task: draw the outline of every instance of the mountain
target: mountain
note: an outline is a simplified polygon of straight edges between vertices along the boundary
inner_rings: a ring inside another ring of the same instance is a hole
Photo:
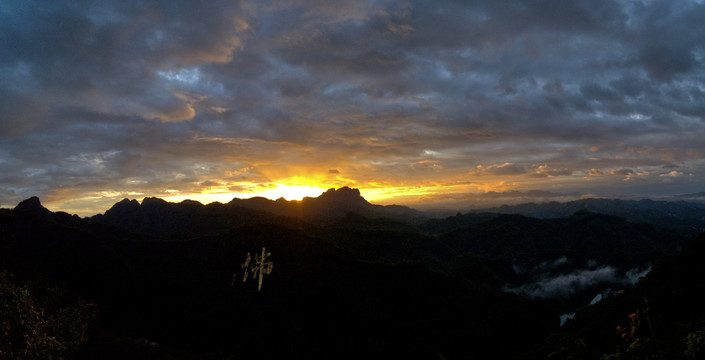
[[[614,216],[581,211],[568,217],[555,219],[540,219],[511,214],[462,214],[444,219],[431,220],[421,226],[457,255],[444,263],[444,271],[474,281],[480,281],[522,296],[550,301],[561,300],[553,306],[565,312],[572,312],[588,303],[595,293],[608,288],[629,288],[660,259],[676,252],[688,241],[688,237],[644,223],[636,224]]]
[[[79,220],[78,215],[71,215],[65,212],[52,212],[42,205],[39,198],[34,196],[20,202],[13,210],[16,212],[25,213],[30,213],[43,218],[61,222],[75,222]]]
[[[556,331],[530,352],[529,358],[573,359],[593,358],[615,359],[705,359],[705,310],[702,305],[705,301],[705,287],[702,280],[705,276],[705,268],[702,260],[705,256],[705,236],[701,235],[674,256],[666,259],[660,263],[634,287],[580,311],[562,328]]]
[[[274,201],[263,198],[239,199],[235,197],[228,205],[267,211],[273,214],[315,221],[335,221],[350,212],[370,218],[379,218],[384,217],[410,222],[418,222],[425,219],[423,213],[405,206],[393,205],[384,206],[371,204],[362,197],[359,190],[346,187],[337,189],[331,188],[316,198],[306,197],[299,201],[287,201],[282,198]]]
[[[41,205],[39,198],[35,196],[32,197],[20,202],[14,209],[14,211],[23,212],[30,212],[35,213],[39,215],[45,215],[52,213],[47,209]]]
[[[205,205],[195,201],[185,200],[179,203],[171,203],[159,198],[149,197],[144,199],[141,203],[136,200],[125,199],[117,203],[104,213],[91,217],[89,222],[116,226],[133,232],[147,235],[164,240],[181,240],[199,237],[206,235],[219,233],[240,225],[258,221],[269,222],[276,222],[277,216],[265,211],[255,210],[226,204],[216,203]]]
[[[92,221],[119,226],[133,231],[145,233],[162,238],[183,239],[218,233],[238,225],[255,221],[276,222],[278,217],[287,217],[303,221],[321,223],[331,223],[339,220],[349,213],[354,213],[367,218],[385,218],[416,222],[422,221],[423,214],[407,207],[373,205],[366,201],[360,194],[359,190],[344,187],[339,189],[330,189],[318,197],[314,198],[307,197],[300,201],[289,201],[282,199],[274,201],[259,197],[244,199],[235,198],[227,204],[213,203],[206,205],[190,200],[185,200],[179,203],[170,203],[162,199],[150,197],[144,199],[141,204],[136,200],[125,199],[117,203],[103,214],[94,216]]]
[[[341,359],[389,357],[411,359],[450,358],[543,358],[582,338],[559,326],[560,315],[577,311],[573,325],[596,308],[588,305],[597,292],[611,294],[606,288],[624,290],[627,299],[634,283],[651,269],[657,274],[665,270],[674,285],[679,272],[696,271],[672,267],[694,261],[671,262],[681,246],[697,255],[681,233],[648,223],[634,223],[617,216],[581,211],[559,218],[534,218],[516,214],[472,213],[421,221],[421,214],[406,208],[371,205],[355,189],[343,188],[299,201],[250,199],[204,205],[194,201],[172,203],[156,198],[120,201],[103,214],[86,219],[47,210],[37,198],[27,199],[13,209],[0,209],[0,298],[11,306],[0,307],[0,325],[17,339],[31,339],[32,348],[12,340],[12,353],[41,352],[36,358],[96,359],[165,359],[278,358]],[[694,285],[680,284],[677,292],[699,299],[700,284],[689,274],[683,274]],[[57,329],[72,336],[56,337],[47,324],[62,324]],[[22,325],[29,314],[38,319],[34,327]],[[0,337],[0,351],[10,344]],[[691,309],[698,319],[702,312],[698,307]],[[614,329],[598,330],[613,337]]]
[[[509,258],[526,257],[536,257],[538,251],[571,252],[586,259],[599,257],[604,259],[609,258],[614,262],[618,261],[627,266],[632,266],[641,261],[631,257],[648,252],[659,253],[676,251],[683,238],[647,224],[635,224],[618,217],[581,211],[565,218],[553,219],[539,219],[516,215],[501,215],[487,221],[462,227],[439,235],[440,239],[454,249],[461,252],[485,253],[496,258],[501,256]]]
[[[698,201],[702,202],[705,198],[705,192],[699,192],[697,193],[693,193],[676,195],[675,197],[680,199],[684,199],[688,201]]]
[[[438,240],[386,219],[369,219],[349,213],[336,224],[303,226],[301,220],[248,210],[250,223],[240,216],[229,229],[179,241],[171,241],[140,232],[138,228],[126,229],[90,218],[67,224],[28,211],[0,210],[0,269],[16,275],[15,286],[17,300],[50,305],[43,295],[55,287],[96,307],[97,318],[76,324],[86,332],[70,359],[111,359],[134,358],[168,359],[261,358],[357,359],[383,356],[416,359],[440,357],[511,358],[537,341],[552,327],[550,312],[519,297],[479,283],[472,283],[432,268],[430,262],[443,261],[454,255]],[[167,227],[175,224],[171,217],[194,223],[210,211],[217,213],[231,208],[222,204],[212,209],[200,204],[171,204],[152,199],[139,204],[128,200],[120,203],[103,216],[121,216],[132,224],[159,223]],[[273,266],[271,272],[245,275],[254,268],[245,264],[265,261],[256,257],[266,251]],[[22,319],[26,312],[0,310],[0,319]],[[502,346],[504,336],[517,339],[514,347]],[[258,291],[257,274],[263,277],[263,287]],[[422,256],[433,257],[427,263]]]
[[[672,229],[687,235],[694,235],[705,230],[705,204],[693,202],[679,201],[657,201],[646,199],[640,200],[600,199],[584,199],[575,201],[565,202],[531,203],[516,205],[505,205],[493,208],[473,210],[468,212],[473,214],[486,213],[518,214],[538,218],[562,218],[584,210],[592,212],[622,217],[631,222],[639,223],[644,222]]]

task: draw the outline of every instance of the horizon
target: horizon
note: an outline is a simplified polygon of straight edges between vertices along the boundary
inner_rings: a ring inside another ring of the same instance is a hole
[[[194,201],[204,205],[215,203],[225,204],[237,199],[242,200],[257,198],[263,198],[273,201],[283,199],[287,201],[301,201],[305,198],[317,198],[327,191],[345,188],[360,191],[360,196],[366,201],[374,205],[401,205],[421,212],[445,214],[460,212],[495,208],[503,206],[509,206],[529,204],[558,203],[566,203],[574,201],[591,199],[626,200],[683,201],[705,204],[705,192],[701,192],[689,194],[675,194],[664,196],[645,196],[625,195],[603,196],[592,194],[561,194],[545,192],[508,192],[504,193],[492,192],[481,194],[473,194],[463,199],[452,199],[448,201],[437,201],[429,203],[416,202],[417,206],[394,202],[380,202],[370,201],[363,192],[356,188],[345,187],[329,188],[316,195],[304,195],[299,198],[289,199],[284,196],[263,196],[259,194],[247,197],[235,197],[213,198],[207,196],[183,196],[169,197],[145,196],[141,198],[135,198],[125,197],[110,204],[99,210],[84,210],[74,211],[64,208],[58,208],[43,202],[39,196],[31,196],[13,205],[7,206],[0,204],[0,209],[12,209],[20,203],[33,197],[37,197],[43,207],[53,212],[61,211],[82,217],[90,217],[96,215],[103,214],[118,202],[126,200],[131,201],[135,200],[141,203],[148,198],[157,198],[173,204],[177,204],[186,201]]]
[[[539,198],[606,197],[665,197],[705,190],[705,4],[699,0],[656,2],[601,1],[431,2],[407,0],[316,2],[258,1],[221,2],[125,1],[119,3],[7,0],[0,11],[0,173],[0,208],[36,195],[57,212],[98,213],[123,198],[212,199],[262,197],[296,199],[341,186],[357,187],[370,202],[418,207],[483,205],[495,193],[506,194],[506,202],[520,201],[532,193]]]

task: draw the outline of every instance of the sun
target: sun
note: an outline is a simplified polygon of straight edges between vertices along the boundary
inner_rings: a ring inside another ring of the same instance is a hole
[[[266,190],[257,195],[274,200],[275,199],[283,198],[287,200],[300,200],[306,197],[317,197],[327,190],[326,188],[303,185],[289,185],[277,184],[275,188]]]

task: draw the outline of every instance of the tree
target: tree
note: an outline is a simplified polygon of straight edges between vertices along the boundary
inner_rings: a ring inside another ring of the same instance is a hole
[[[33,288],[27,284],[19,285],[12,283],[13,275],[4,270],[0,270],[0,359],[61,359],[87,340],[86,336],[89,325],[95,317],[95,305],[86,302],[79,298],[67,300],[63,289],[55,286],[48,286]]]

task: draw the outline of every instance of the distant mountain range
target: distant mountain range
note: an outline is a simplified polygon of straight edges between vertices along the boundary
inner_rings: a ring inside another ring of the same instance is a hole
[[[294,217],[305,220],[320,221],[329,221],[337,219],[351,212],[370,218],[377,218],[384,217],[406,221],[417,222],[425,219],[425,214],[405,206],[393,205],[372,205],[362,197],[359,190],[346,187],[337,189],[331,188],[316,198],[306,197],[299,201],[287,201],[282,198],[274,201],[263,198],[234,199],[227,205],[238,206],[251,209],[267,211],[273,214],[278,215]]]
[[[505,205],[491,208],[469,211],[469,213],[491,213],[516,214],[543,219],[568,217],[580,211],[585,211],[621,217],[631,222],[640,223],[650,223],[655,225],[674,229],[692,235],[705,231],[705,204],[696,202],[676,201],[632,200],[608,199],[585,199],[567,202],[530,203],[516,205]],[[693,193],[687,197],[693,197]]]
[[[424,214],[408,207],[394,205],[386,206],[369,204],[360,194],[359,189],[344,188],[330,189],[316,198],[307,197],[300,201],[288,201],[282,198],[275,201],[260,197],[245,199],[236,198],[226,204],[216,203],[205,205],[195,201],[187,200],[177,203],[170,203],[158,198],[147,197],[140,203],[136,200],[125,199],[117,203],[103,214],[92,217],[93,221],[110,224],[160,237],[175,237],[181,239],[219,232],[239,224],[255,221],[275,221],[277,217],[287,217],[309,222],[326,224],[337,221],[349,213],[354,213],[367,218],[385,218],[417,223],[425,219]]]
[[[279,216],[288,217],[315,223],[330,223],[338,221],[350,213],[369,219],[384,218],[413,225],[417,225],[437,216],[400,205],[376,205],[370,203],[362,197],[358,189],[343,187],[338,189],[331,188],[316,198],[307,197],[301,200],[271,200],[261,197],[242,199],[236,198],[225,204],[215,202],[206,205],[188,199],[176,204],[154,197],[145,198],[141,201],[125,199],[117,203],[104,213],[92,217],[94,221],[122,226],[130,229],[165,235],[178,232],[190,232],[194,235],[202,235],[202,231],[209,229],[215,231],[232,226],[237,217],[249,221],[257,217],[269,218]],[[692,235],[705,230],[705,203],[685,201],[669,201],[606,199],[598,198],[561,202],[527,203],[515,205],[504,205],[490,208],[467,210],[465,214],[517,214],[540,219],[552,219],[568,217],[581,211],[617,216],[635,223],[648,223]],[[53,213],[42,206],[36,196],[19,203],[15,210],[30,211],[47,216],[69,218],[78,216],[60,212]],[[684,198],[705,197],[705,193],[681,195]],[[197,223],[205,223],[200,229]]]
[[[101,215],[85,218],[44,208],[36,196],[21,202],[13,210],[0,208],[0,298],[11,306],[0,307],[0,324],[11,336],[0,338],[0,348],[6,355],[37,351],[36,357],[61,357],[69,359],[157,359],[282,358],[335,359],[384,357],[401,358],[543,359],[552,353],[575,359],[571,345],[588,338],[598,358],[614,349],[610,324],[623,308],[637,307],[630,289],[642,276],[649,285],[632,291],[650,297],[659,294],[653,308],[670,315],[661,325],[685,324],[678,334],[695,334],[705,311],[693,304],[687,315],[668,310],[664,304],[685,304],[677,293],[667,300],[663,290],[673,288],[696,299],[703,298],[694,260],[705,256],[701,246],[691,245],[693,234],[703,227],[703,207],[694,203],[589,199],[565,203],[527,204],[429,219],[426,214],[406,207],[372,205],[355,188],[330,189],[318,197],[292,201],[256,198],[204,205],[194,201],[172,203],[156,198],[120,201]],[[273,266],[263,279],[263,291],[245,277],[248,261],[265,263],[259,256],[266,251]],[[585,324],[584,311],[601,324],[584,326],[607,334],[582,334],[570,324]],[[626,295],[595,305],[588,305],[596,294],[612,294],[624,289]],[[578,313],[565,329],[558,327],[561,314]],[[661,348],[676,351],[682,344],[670,336]],[[22,347],[19,339],[30,339],[33,347]],[[37,323],[21,322],[33,315]],[[688,261],[672,260],[675,254]]]

